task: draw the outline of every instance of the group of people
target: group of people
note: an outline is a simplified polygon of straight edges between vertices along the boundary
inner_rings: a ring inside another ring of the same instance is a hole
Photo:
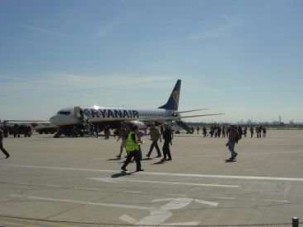
[[[118,140],[121,139],[120,151],[116,158],[120,159],[125,148],[127,154],[126,159],[121,168],[123,172],[128,170],[126,168],[130,162],[134,159],[136,163],[136,171],[143,171],[142,166],[141,168],[142,153],[140,145],[142,142],[141,138],[142,134],[140,134],[136,126],[132,126],[129,128],[122,128],[119,134]],[[161,126],[161,131],[154,126],[150,127],[149,136],[150,134],[151,144],[149,150],[146,156],[149,159],[154,149],[155,149],[157,154],[156,158],[162,158],[160,162],[168,161],[172,160],[170,148],[170,145],[172,145],[172,131],[169,125],[165,125],[163,129]],[[235,150],[235,146],[242,137],[243,133],[241,128],[234,125],[230,125],[226,130],[226,134],[228,139],[226,145],[230,153],[230,158],[226,159],[226,162],[234,162],[238,154]],[[162,149],[162,155],[157,141],[161,142],[162,138],[164,141]]]
[[[136,171],[143,171],[142,166],[141,168],[142,153],[140,145],[142,142],[141,138],[142,134],[140,134],[136,126],[132,126],[128,127],[122,127],[119,132],[118,139],[119,140],[121,139],[120,151],[116,158],[120,159],[125,148],[127,154],[126,159],[124,163],[121,168],[122,171],[127,171],[126,167],[127,167],[130,162],[134,159],[136,163]],[[163,162],[172,160],[170,148],[170,145],[172,145],[172,131],[169,125],[164,125],[164,127],[161,127],[161,132],[154,126],[150,126],[150,137],[152,142],[150,146],[149,151],[145,157],[150,158],[152,152],[155,148],[157,153],[156,158],[162,158],[160,162]],[[163,154],[162,155],[157,141],[163,140],[164,141],[162,149]],[[161,137],[162,134],[162,139]]]
[[[142,153],[140,145],[142,142],[141,138],[142,134],[139,133],[137,126],[132,125],[127,127],[122,127],[118,133],[118,140],[121,139],[120,151],[116,158],[121,158],[124,148],[127,154],[126,159],[124,163],[121,168],[123,171],[127,171],[126,167],[134,159],[136,163],[136,171],[143,171],[142,166],[141,168]],[[156,126],[151,126],[149,133],[151,141],[152,141],[148,152],[146,156],[149,159],[154,149],[156,150],[157,154],[156,158],[161,158],[160,162],[170,161],[172,158],[170,149],[170,145],[172,145],[173,133],[171,127],[168,125],[163,125],[160,131]],[[232,125],[226,130],[228,141],[226,144],[231,155],[231,157],[225,161],[230,162],[235,161],[238,154],[235,151],[235,145],[241,138],[244,134],[242,128]],[[0,149],[7,158],[11,156],[3,146],[3,139],[5,135],[4,131],[0,127]],[[262,131],[264,137],[266,133],[266,129],[260,127],[256,130],[259,138],[261,133]],[[162,155],[158,143],[158,141],[162,142],[162,138],[164,142],[162,148]],[[205,131],[203,128],[203,132]]]
[[[208,136],[212,138],[223,138],[228,137],[228,131],[230,127],[229,127],[226,125],[211,125],[208,131],[205,125],[204,127],[203,125],[202,130],[203,137],[207,137]],[[257,138],[266,137],[266,131],[267,133],[266,127],[265,127],[261,125],[256,125],[258,126],[249,126],[251,127],[245,126],[238,126],[238,130],[239,129],[241,134],[245,137],[247,137],[248,131],[250,132],[250,137],[253,138],[255,133]],[[197,133],[198,135],[200,130],[200,129],[199,125],[196,129]]]
[[[1,129],[4,137],[9,137],[11,134],[14,138],[18,138],[22,136],[26,137],[30,137],[32,134],[32,127],[28,125],[17,124],[11,125],[2,124],[0,120]]]

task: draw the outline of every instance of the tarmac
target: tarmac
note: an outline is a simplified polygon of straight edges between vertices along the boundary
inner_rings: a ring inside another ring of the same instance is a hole
[[[132,163],[126,168],[130,171],[126,174],[120,171],[123,160],[116,160],[120,144],[114,136],[107,140],[103,137],[63,138],[52,138],[52,135],[34,135],[30,138],[4,138],[4,146],[12,156],[7,160],[0,152],[0,226],[55,227],[60,226],[122,226],[133,225],[140,226],[229,225],[233,226],[248,225],[278,225],[291,226],[292,217],[303,218],[303,132],[298,130],[268,130],[266,138],[242,138],[236,146],[236,150],[239,154],[236,162],[226,163],[229,154],[226,146],[227,138],[204,138],[200,135],[175,134],[172,147],[172,160],[159,164],[159,158],[145,159],[141,161],[144,172],[134,172],[136,163]],[[150,143],[149,136],[144,136],[142,145],[143,159],[147,153]],[[152,151],[152,157],[156,157],[156,151]]]

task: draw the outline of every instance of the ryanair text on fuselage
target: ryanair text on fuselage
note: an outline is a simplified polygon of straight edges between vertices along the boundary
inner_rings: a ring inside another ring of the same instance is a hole
[[[88,119],[95,118],[103,118],[122,119],[138,119],[139,117],[139,113],[137,110],[119,109],[103,109],[97,108],[99,109],[93,108],[84,108],[83,111],[84,116],[88,118]]]

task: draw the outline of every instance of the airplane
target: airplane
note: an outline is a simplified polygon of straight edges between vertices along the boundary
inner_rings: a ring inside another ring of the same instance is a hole
[[[59,128],[58,132],[55,136],[60,136],[60,134],[67,134],[73,131],[80,132],[83,128],[83,124],[89,124],[97,126],[102,129],[106,127],[115,128],[120,128],[122,124],[129,124],[138,126],[140,129],[152,125],[161,125],[161,124],[174,122],[183,128],[187,131],[191,130],[186,123],[181,120],[183,118],[187,118],[209,116],[220,115],[223,113],[193,115],[189,116],[183,116],[180,114],[203,110],[207,109],[197,109],[182,111],[178,111],[181,83],[180,78],[176,83],[166,103],[156,109],[141,109],[143,110],[136,109],[116,108],[95,106],[84,108],[77,106],[66,108],[59,110],[56,115],[52,116],[50,119],[51,124],[55,125]]]

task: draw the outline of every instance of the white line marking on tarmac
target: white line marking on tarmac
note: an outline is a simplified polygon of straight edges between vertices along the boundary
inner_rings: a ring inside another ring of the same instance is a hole
[[[170,211],[184,208],[190,204],[193,200],[194,199],[188,198],[166,198],[164,199],[153,200],[152,202],[158,202],[167,201],[169,202],[165,204],[158,208],[151,209],[149,215],[144,217],[138,221],[135,219],[127,215],[121,215],[120,219],[130,224],[141,225],[157,225],[162,224],[174,214]],[[165,223],[165,225],[197,225],[200,223],[198,222],[185,222],[181,223]]]
[[[235,197],[213,197],[216,199],[229,200],[235,200]]]
[[[237,185],[232,185],[214,184],[202,184],[196,183],[178,182],[160,181],[155,181],[139,180],[121,179],[113,179],[113,181],[112,182],[110,181],[106,178],[89,178],[87,179],[93,180],[100,181],[108,183],[111,182],[111,183],[122,182],[126,182],[143,183],[159,184],[174,185],[179,185],[194,186],[213,187],[221,187],[234,188],[238,188],[241,186]]]
[[[143,218],[136,223],[137,225],[141,224],[142,225],[157,225],[162,224],[174,214],[170,211],[172,210],[181,209],[187,206],[191,203],[193,199],[189,198],[169,198],[167,199],[163,199],[160,201],[167,201],[169,202],[157,209],[151,210],[150,215]],[[152,202],[158,201],[160,200],[153,200]]]
[[[124,191],[124,193],[135,194],[145,194],[145,192],[139,191]]]
[[[130,224],[134,224],[138,221],[133,218],[129,216],[124,214],[125,215],[120,216],[119,219]]]
[[[208,201],[204,200],[195,199],[195,202],[207,205],[215,207],[218,207],[219,203],[217,202]]]
[[[163,223],[174,214],[170,211],[184,208],[190,204],[194,200],[190,198],[176,198],[162,199],[161,201],[169,201],[165,204],[160,207],[161,208],[152,207],[138,206],[122,204],[103,203],[99,203],[86,201],[73,200],[65,199],[59,199],[46,197],[32,196],[21,195],[15,194],[11,194],[10,197],[39,201],[54,202],[68,203],[85,205],[102,206],[108,207],[125,208],[130,209],[147,210],[151,213],[149,215],[144,217],[138,221],[126,215],[121,215],[120,219],[132,224],[134,221],[136,225],[158,225]],[[200,222],[189,222],[196,226]],[[160,200],[156,200],[152,202],[160,201]]]
[[[181,223],[165,223],[165,226],[190,226],[199,225],[199,222],[181,222],[183,223],[179,222]]]
[[[193,201],[198,203],[207,205],[216,207],[220,204],[219,203],[210,201],[196,199],[186,198],[165,198],[163,199],[155,199],[151,202],[155,202],[170,201],[175,201],[175,202],[174,206],[175,205],[173,209],[171,208],[170,210],[176,209],[180,209],[178,207],[179,205],[177,204],[181,204],[185,202],[184,201],[189,203]],[[183,204],[182,206],[184,206]]]
[[[282,200],[268,199],[264,199],[264,201],[271,202],[284,203],[289,203],[289,201],[287,200]]]
[[[121,204],[105,203],[100,203],[85,201],[76,200],[62,199],[51,198],[47,197],[29,196],[13,194],[10,195],[10,197],[25,199],[34,200],[45,201],[52,202],[56,202],[69,203],[85,205],[100,206],[110,207],[123,208],[131,209],[144,210],[150,210],[154,208],[150,207],[140,206]]]
[[[225,175],[221,175],[199,174],[194,174],[178,173],[156,172],[141,172],[137,174],[144,175],[162,176],[183,177],[187,177],[208,178],[227,179],[248,180],[257,180],[278,181],[288,181],[303,182],[303,178],[297,178],[279,177],[275,177],[253,176],[243,176]],[[95,169],[73,168],[67,167],[45,166],[21,165],[9,164],[8,164],[1,164],[1,166],[20,168],[44,169],[52,170],[71,171],[81,171],[90,172],[111,173],[116,173],[119,171],[117,170],[109,170]]]
[[[278,181],[296,181],[303,182],[303,178],[295,178],[277,177],[271,177],[253,176],[243,176],[225,175],[218,175],[200,174],[192,174],[170,173],[154,172],[150,172],[147,174],[151,175],[166,176],[170,176],[189,177],[208,178],[228,179],[250,180],[259,180]]]

